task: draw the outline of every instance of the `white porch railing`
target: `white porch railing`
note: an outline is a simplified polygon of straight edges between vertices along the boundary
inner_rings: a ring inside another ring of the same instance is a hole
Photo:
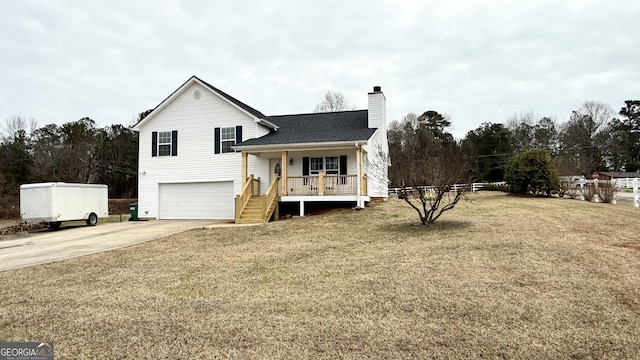
[[[335,195],[353,195],[357,194],[357,175],[324,175],[323,174],[308,176],[291,176],[287,177],[287,185],[288,195],[303,195],[312,196]],[[366,196],[366,190],[361,194]]]

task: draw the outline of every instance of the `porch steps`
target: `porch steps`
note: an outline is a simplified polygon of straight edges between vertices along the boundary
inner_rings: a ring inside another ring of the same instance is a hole
[[[264,196],[252,196],[247,203],[241,213],[239,217],[235,222],[239,224],[249,224],[264,223],[268,222],[276,208],[278,203],[278,197],[269,207],[266,213],[263,213],[262,204]]]

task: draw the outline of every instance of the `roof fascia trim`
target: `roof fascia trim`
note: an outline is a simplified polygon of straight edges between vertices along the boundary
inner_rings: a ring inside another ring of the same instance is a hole
[[[261,152],[279,150],[309,150],[333,148],[347,148],[353,146],[360,146],[368,144],[368,138],[363,140],[338,141],[332,142],[300,143],[282,144],[257,145],[235,146],[231,146],[235,150],[257,152]]]

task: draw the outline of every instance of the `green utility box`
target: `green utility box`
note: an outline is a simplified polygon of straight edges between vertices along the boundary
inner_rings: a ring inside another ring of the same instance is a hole
[[[139,220],[138,215],[138,203],[133,203],[128,206],[129,211],[131,216],[130,215],[129,221],[137,221]]]

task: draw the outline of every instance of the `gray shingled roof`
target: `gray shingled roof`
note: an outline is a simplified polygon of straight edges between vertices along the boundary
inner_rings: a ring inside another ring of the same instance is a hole
[[[259,138],[251,139],[237,145],[241,146],[272,145],[310,143],[335,142],[368,140],[377,129],[368,127],[368,110],[359,110],[351,111],[274,116],[269,116],[267,120],[277,125],[279,129]]]
[[[631,178],[640,177],[640,173],[638,172],[597,172],[600,174],[608,176],[614,178]]]

